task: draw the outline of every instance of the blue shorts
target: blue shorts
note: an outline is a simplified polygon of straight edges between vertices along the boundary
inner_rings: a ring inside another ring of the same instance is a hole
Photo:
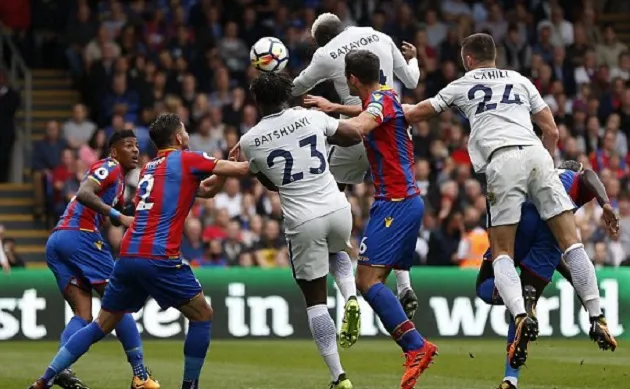
[[[194,275],[190,267],[179,259],[120,258],[116,262],[110,281],[105,290],[101,305],[103,310],[113,312],[137,312],[143,307],[148,297],[153,297],[162,309],[166,309],[170,307],[178,307],[187,303],[202,292],[201,285]]]
[[[561,252],[557,245],[554,237],[545,222],[541,220],[535,207],[530,203],[526,203],[522,209],[522,213],[521,220],[518,225],[515,242],[514,262],[516,266],[519,266],[529,271],[545,281],[550,282],[556,269],[560,262],[561,258]],[[484,256],[484,260],[491,260],[490,248]]]
[[[58,286],[62,292],[71,284],[86,290],[91,290],[93,285],[103,284],[107,283],[114,268],[114,262],[109,246],[103,239],[99,232],[90,232],[78,230],[55,230],[50,236],[46,244],[46,262],[56,278]]]
[[[412,266],[415,249],[424,214],[424,204],[420,195],[400,201],[375,200],[370,210],[370,217],[360,245],[359,258],[359,264],[373,266],[407,270]]]

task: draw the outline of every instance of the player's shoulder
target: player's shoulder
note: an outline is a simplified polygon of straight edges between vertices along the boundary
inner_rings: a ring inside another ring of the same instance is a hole
[[[90,166],[90,172],[94,173],[99,172],[103,175],[105,174],[102,172],[107,172],[106,176],[113,173],[122,171],[120,163],[113,158],[109,157],[97,161]]]
[[[393,105],[400,104],[400,100],[398,95],[394,89],[388,86],[382,86],[379,90],[373,91],[370,96],[370,103],[378,103],[382,105]]]

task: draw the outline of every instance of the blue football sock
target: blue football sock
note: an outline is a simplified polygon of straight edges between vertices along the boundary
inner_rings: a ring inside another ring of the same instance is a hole
[[[203,321],[201,322],[190,322],[188,332],[185,340],[184,347],[185,364],[182,389],[197,388],[201,370],[210,344],[211,332],[211,321]]]
[[[498,294],[496,290],[494,276],[483,281],[478,287],[477,292],[477,296],[481,299],[488,304],[493,305],[501,305],[504,303],[501,301],[497,301]]]
[[[71,336],[79,330],[88,325],[89,323],[82,318],[78,316],[73,316],[66,326],[61,335],[60,344],[60,348],[69,340]]]
[[[95,321],[76,332],[64,345],[58,352],[44,374],[41,378],[47,382],[54,378],[60,372],[75,363],[81,356],[87,352],[91,345],[101,340],[106,335]]]
[[[140,336],[134,319],[131,314],[125,314],[115,328],[117,336],[122,345],[127,356],[128,361],[132,368],[133,374],[143,380],[148,378],[143,360],[143,351]]]
[[[520,374],[520,369],[515,369],[510,366],[508,358],[506,356],[505,367],[505,376],[504,374],[505,379],[511,378],[514,380],[510,380],[515,386]],[[511,316],[508,330],[507,341],[508,348],[512,343],[514,341],[516,332],[514,319]]]
[[[412,322],[408,320],[401,305],[396,297],[390,289],[381,283],[374,285],[363,295],[365,299],[376,313],[389,333],[391,334],[393,338],[405,352],[422,348],[424,344],[424,340],[416,329]]]

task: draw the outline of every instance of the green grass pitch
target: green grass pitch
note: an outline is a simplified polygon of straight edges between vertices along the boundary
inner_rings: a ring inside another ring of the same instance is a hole
[[[329,375],[312,341],[274,340],[270,341],[233,340],[229,341],[214,341],[204,367],[201,383],[202,388],[223,389],[327,389]],[[630,352],[622,346],[614,353],[598,351],[594,344],[584,339],[578,340],[541,339],[530,348],[530,360],[521,377],[519,388],[536,389],[621,389],[630,387]],[[448,389],[491,389],[497,387],[503,376],[504,342],[497,340],[472,340],[432,339],[440,348],[440,355],[415,388]],[[392,341],[384,340],[360,340],[352,349],[341,352],[342,362],[356,389],[396,389],[403,370],[401,352]],[[0,342],[0,389],[25,389],[43,370],[55,352],[57,345],[51,342],[9,342]],[[74,366],[75,372],[93,389],[128,389],[131,373],[119,343],[115,341],[107,341],[93,346],[89,353]],[[182,341],[145,341],[145,362],[151,368],[164,389],[179,389],[183,365]]]

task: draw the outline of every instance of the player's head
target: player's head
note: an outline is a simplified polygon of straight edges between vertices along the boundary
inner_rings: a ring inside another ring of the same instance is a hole
[[[353,50],[348,53],[345,58],[345,73],[349,89],[351,95],[359,96],[361,90],[379,83],[380,77],[380,61],[377,55],[367,50]]]
[[[469,71],[481,67],[490,66],[495,67],[496,51],[496,47],[492,36],[484,33],[476,33],[465,38],[462,42],[461,55],[463,64],[466,70]]]
[[[108,145],[111,157],[117,160],[125,170],[132,170],[138,166],[139,156],[139,151],[137,139],[133,130],[125,129],[125,130],[114,132],[109,139]]]
[[[583,164],[577,161],[573,160],[566,160],[557,168],[565,170],[570,170],[578,173],[582,171],[584,168]]]
[[[335,14],[329,13],[324,13],[319,15],[313,23],[311,30],[311,34],[318,46],[321,47],[325,45],[336,36],[343,31],[343,25],[340,19]]]
[[[279,111],[287,106],[292,97],[293,81],[281,73],[269,72],[263,72],[253,80],[250,86],[250,90],[254,95],[259,109],[263,115],[265,115]]]
[[[181,119],[177,114],[170,113],[166,113],[158,116],[150,126],[149,133],[152,141],[158,150],[169,148],[186,149],[188,148],[189,140],[189,136]]]

